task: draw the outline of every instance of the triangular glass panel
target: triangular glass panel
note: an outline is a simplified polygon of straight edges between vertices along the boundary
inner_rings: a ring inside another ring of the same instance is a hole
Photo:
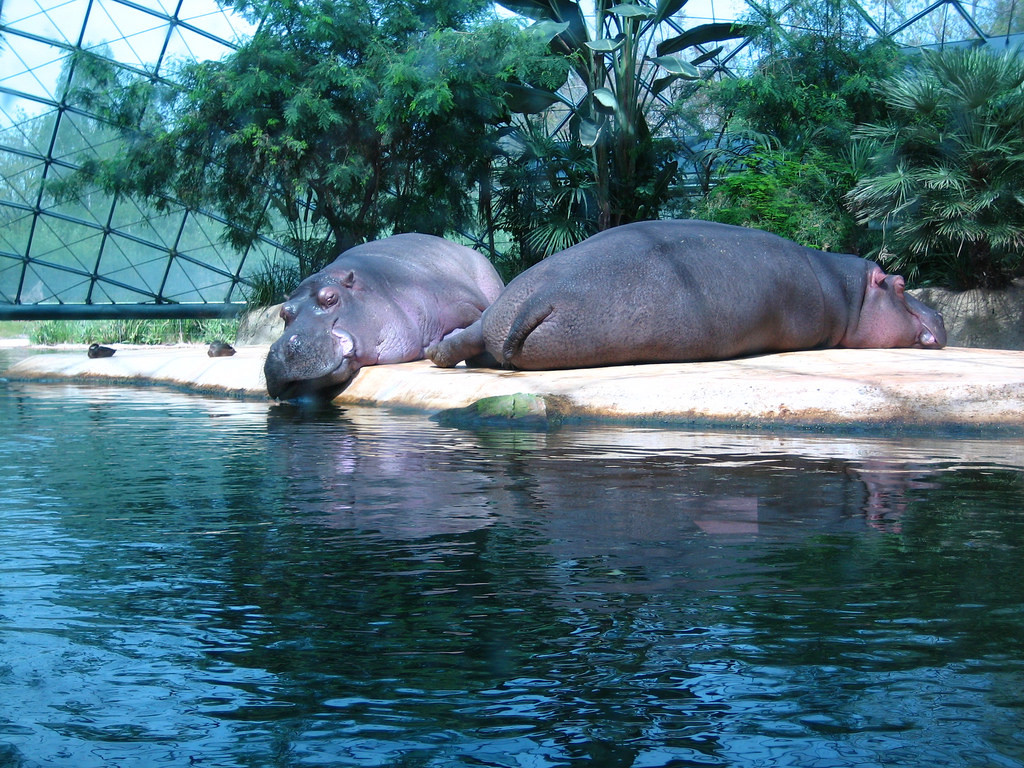
[[[255,32],[255,26],[240,15],[233,13],[222,7],[214,0],[186,0],[178,14],[178,18],[183,22],[202,30],[231,45],[237,45],[250,37]]]
[[[153,71],[163,50],[170,23],[166,16],[159,16],[120,3],[115,0],[95,0],[86,25],[83,46],[87,50],[94,50],[101,55],[132,67]]]
[[[158,294],[166,271],[168,255],[165,250],[148,246],[116,235],[108,237],[97,273],[110,280],[134,286],[139,290],[154,295]]]
[[[38,37],[54,40],[66,44],[76,44],[89,5],[88,0],[25,0],[15,3],[9,2],[4,4],[4,23],[11,29],[26,32]]]
[[[33,260],[43,261],[53,265],[87,273],[91,272],[96,262],[102,241],[102,232],[97,228],[51,216],[41,215],[37,219],[28,253]]]
[[[3,44],[0,48],[0,87],[18,93],[41,99],[44,103],[54,105],[59,101],[58,86],[67,61],[70,55],[68,51],[46,43],[9,34],[4,36]]]

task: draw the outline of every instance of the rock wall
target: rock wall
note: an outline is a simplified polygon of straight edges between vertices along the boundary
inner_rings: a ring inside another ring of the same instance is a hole
[[[273,306],[260,308],[245,313],[241,318],[236,336],[236,342],[240,345],[270,345],[282,335],[284,327],[284,322],[280,317],[281,303]]]

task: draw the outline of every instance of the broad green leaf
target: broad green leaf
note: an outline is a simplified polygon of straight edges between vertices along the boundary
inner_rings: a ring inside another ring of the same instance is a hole
[[[629,3],[622,3],[609,8],[607,12],[626,18],[650,18],[655,15],[655,11],[649,8]]]
[[[593,98],[601,105],[610,109],[615,109],[618,105],[615,95],[610,89],[604,88],[598,88],[593,91]]]
[[[541,112],[563,99],[553,92],[517,84],[506,84],[507,104],[512,112],[527,114],[533,114]]]
[[[668,87],[673,82],[680,77],[676,75],[669,75],[664,77],[654,79],[651,88],[651,93],[656,96]]]
[[[535,23],[528,28],[528,31],[535,34],[548,41],[568,30],[570,25],[568,21],[560,23],[552,20],[543,20]]]
[[[678,52],[688,47],[748,36],[757,30],[757,26],[723,22],[706,24],[695,27],[675,37],[667,39],[658,45],[657,52],[659,56],[663,56]]]
[[[656,20],[659,22],[674,15],[686,4],[687,0],[659,0],[655,16]]]
[[[698,79],[700,76],[700,72],[693,64],[676,56],[659,56],[650,60],[675,75],[690,79]]]
[[[574,0],[499,0],[498,4],[513,12],[536,21],[553,21],[557,23],[568,23],[569,27],[560,37],[573,50],[580,50],[588,39],[587,25],[580,4]]]
[[[593,147],[599,140],[601,132],[601,126],[586,120],[581,120],[579,130],[580,140],[583,145],[589,147]]]
[[[602,38],[594,41],[587,41],[586,45],[592,50],[599,53],[608,53],[613,52],[622,46],[624,41],[624,37],[619,37],[615,39]]]
[[[719,46],[692,60],[690,63],[696,66],[697,65],[707,62],[720,54],[724,50],[724,46]]]

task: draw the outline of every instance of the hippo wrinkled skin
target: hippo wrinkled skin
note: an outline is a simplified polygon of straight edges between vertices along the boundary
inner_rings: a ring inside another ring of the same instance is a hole
[[[488,260],[473,249],[427,234],[402,234],[350,248],[319,272],[303,280],[282,306],[281,315],[286,325],[282,336],[271,346],[264,367],[268,393],[279,400],[306,397],[331,398],[343,389],[362,366],[421,360],[427,347],[441,341],[446,335],[473,324],[503,288],[502,281]]]
[[[428,356],[438,365],[447,368],[487,350],[502,367],[537,370],[639,363],[717,360],[761,353],[837,347],[866,348],[916,347],[941,348],[947,339],[941,315],[905,293],[903,277],[885,274],[877,264],[856,256],[817,251],[764,231],[703,221],[671,220],[633,223],[607,230],[548,258],[515,277],[475,324],[428,349]]]

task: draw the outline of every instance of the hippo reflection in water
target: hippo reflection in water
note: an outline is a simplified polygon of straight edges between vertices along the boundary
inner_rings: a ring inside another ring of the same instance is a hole
[[[648,221],[615,227],[551,256],[515,278],[475,324],[428,349],[428,357],[444,368],[488,351],[503,367],[538,370],[652,362],[676,362],[726,359],[750,354],[836,347],[867,348],[915,347],[940,349],[947,339],[941,315],[904,292],[904,278],[886,274],[877,264],[855,256],[818,251],[759,230],[702,221]]]
[[[362,366],[422,360],[426,348],[441,341],[447,334],[471,325],[502,290],[503,283],[488,259],[474,250],[439,237],[420,234],[402,234],[350,248],[321,271],[303,280],[282,306],[281,316],[285,322],[284,334],[270,347],[264,370],[269,395],[283,400],[312,395],[329,399],[342,390]]]

